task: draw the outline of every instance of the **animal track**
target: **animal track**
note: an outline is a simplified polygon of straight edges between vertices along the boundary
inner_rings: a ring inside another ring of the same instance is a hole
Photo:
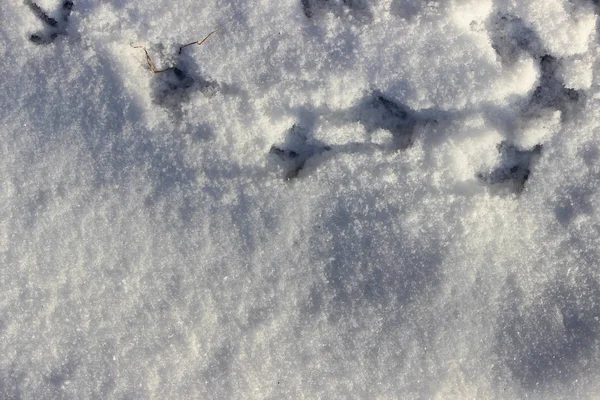
[[[182,105],[189,100],[193,93],[199,92],[207,96],[211,96],[219,90],[219,83],[209,80],[198,73],[194,72],[196,70],[190,60],[180,57],[176,65],[170,69],[161,74],[154,76],[151,84],[153,101],[167,110],[171,112],[174,117],[179,118],[183,117],[183,112]]]
[[[38,19],[39,19],[45,24],[45,28],[37,33],[30,35],[30,41],[36,44],[51,44],[58,36],[67,34],[67,29],[68,19],[72,11],[74,4],[72,0],[64,0],[56,14],[59,14],[58,18],[54,18],[50,16],[32,0],[24,0],[25,5],[27,5]]]
[[[309,114],[324,115],[330,120],[342,125],[359,122],[369,134],[379,129],[387,131],[391,134],[392,138],[391,144],[384,145],[367,141],[363,142],[353,142],[336,145],[328,145],[310,137],[312,129],[300,124],[294,124],[287,134],[286,143],[280,146],[273,145],[268,153],[275,156],[284,166],[286,179],[296,178],[308,162],[312,163],[318,158],[320,163],[338,154],[371,154],[392,151],[404,150],[412,145],[415,128],[438,120],[421,112],[417,112],[384,96],[380,91],[374,91],[363,98],[357,106],[340,111],[329,112],[325,110],[314,111]],[[315,115],[308,119],[314,120],[318,118]]]
[[[311,18],[325,14],[327,12],[331,12],[338,17],[347,18],[351,21],[360,24],[367,24],[371,22],[373,18],[372,14],[365,0],[301,0],[302,9],[304,14],[307,18]]]
[[[531,172],[531,164],[541,153],[542,149],[542,145],[535,145],[532,149],[524,150],[520,149],[514,145],[510,144],[505,140],[496,147],[501,156],[501,160],[499,165],[489,173],[478,173],[477,176],[480,180],[493,185],[498,184],[506,184],[516,193],[522,192]]]
[[[562,121],[569,118],[576,112],[584,98],[583,92],[578,90],[566,87],[560,73],[561,60],[551,55],[545,47],[537,33],[520,18],[510,15],[498,13],[491,17],[488,24],[492,46],[503,64],[508,65],[515,64],[522,56],[530,56],[539,64],[540,78],[530,97],[520,102],[520,109],[514,119],[524,121],[537,118],[543,115],[542,110],[547,109],[560,111]],[[501,161],[499,166],[489,173],[478,173],[477,177],[481,180],[492,185],[501,184],[508,184],[516,194],[522,192],[531,172],[531,162],[541,154],[542,146],[538,145],[530,149],[521,149],[504,141],[498,145],[498,150],[501,156]],[[507,134],[511,135],[518,125],[510,121],[505,125],[509,128]]]
[[[541,57],[540,62],[541,75],[539,84],[532,95],[529,106],[525,111],[530,112],[538,108],[548,108],[560,110],[563,118],[572,114],[574,105],[579,102],[583,95],[580,91],[570,88],[566,88],[562,79],[557,73],[560,63],[560,61],[554,57],[547,54]]]
[[[540,39],[536,32],[525,24],[523,20],[517,17],[498,13],[494,15],[488,23],[488,28],[490,35],[492,46],[504,64],[511,64],[517,61],[522,54],[529,54],[535,58],[540,57],[543,53],[543,47]]]
[[[411,146],[413,142],[413,133],[416,126],[420,123],[426,123],[425,119],[419,117],[416,112],[405,106],[397,103],[385,97],[380,92],[376,91],[370,96],[367,96],[360,104],[354,112],[357,117],[357,121],[361,123],[369,133],[378,129],[383,129],[389,131],[392,136],[395,149],[403,150]]]
[[[158,69],[155,65],[146,47],[142,46],[135,46],[131,43],[132,48],[142,49],[145,53],[147,64],[153,74],[158,76],[152,82],[152,97],[154,102],[162,106],[166,109],[172,112],[174,116],[181,118],[183,114],[182,104],[190,98],[191,93],[198,91],[207,96],[214,94],[221,86],[216,82],[206,79],[196,72],[198,68],[194,60],[190,57],[184,54],[183,51],[186,47],[194,45],[201,45],[212,35],[222,29],[220,28],[210,32],[202,41],[196,41],[179,46],[177,54],[177,59],[173,62],[163,64],[172,64],[168,67]],[[237,93],[235,89],[225,84],[223,88],[223,92]],[[164,60],[162,45],[158,45],[157,50]]]
[[[524,116],[528,116],[546,108],[560,110],[562,118],[566,118],[572,114],[574,107],[583,97],[580,91],[565,87],[564,82],[558,73],[561,61],[550,54],[543,46],[541,40],[535,31],[526,25],[522,19],[510,15],[496,14],[488,23],[491,38],[492,46],[504,64],[510,65],[514,63],[524,54],[528,54],[535,59],[539,64],[541,74],[539,82],[530,99],[523,109]]]
[[[313,139],[309,139],[307,130],[295,124],[288,130],[285,144],[280,147],[273,145],[270,150],[269,153],[278,157],[284,163],[285,171],[285,179],[292,179],[297,177],[299,173],[304,167],[307,161],[313,157],[327,151],[331,151],[331,147],[326,145],[319,141]]]
[[[216,82],[207,79],[197,72],[199,69],[193,58],[181,52],[184,46],[181,47],[175,60],[171,62],[161,61],[162,65],[166,64],[171,66],[160,69],[156,68],[145,46],[133,46],[131,47],[143,49],[145,53],[148,66],[153,73],[153,78],[151,82],[151,96],[154,103],[159,105],[167,110],[175,117],[179,120],[183,115],[183,104],[188,101],[194,92],[201,92],[206,96],[210,96],[220,89],[220,85]],[[153,49],[153,53],[159,53],[159,60],[164,60],[163,47],[160,44]]]

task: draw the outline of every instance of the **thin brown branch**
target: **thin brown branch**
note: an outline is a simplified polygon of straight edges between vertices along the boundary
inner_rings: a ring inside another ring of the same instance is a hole
[[[178,55],[179,53],[180,55],[183,49],[183,48],[196,44],[201,45],[212,35],[222,29],[222,27],[221,27],[209,33],[205,38],[200,41],[197,41],[193,42],[180,46]]]
[[[147,50],[144,46],[135,46],[131,43],[130,42],[130,46],[137,49],[142,49],[145,53],[147,62],[152,72],[156,74],[157,73],[158,73],[164,72],[172,68],[166,68],[161,70],[157,70],[155,67],[153,62]]]

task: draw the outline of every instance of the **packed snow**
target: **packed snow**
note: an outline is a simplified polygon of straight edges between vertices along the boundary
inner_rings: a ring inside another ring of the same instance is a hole
[[[595,399],[600,394],[600,76],[597,0],[179,0],[2,0],[0,8],[0,398],[203,399]],[[203,43],[180,47],[200,40],[220,28]]]

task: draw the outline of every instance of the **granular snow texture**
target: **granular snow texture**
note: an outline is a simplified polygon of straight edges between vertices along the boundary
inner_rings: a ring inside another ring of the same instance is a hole
[[[2,0],[0,8],[0,399],[595,399],[600,391],[600,77],[597,1],[585,0],[201,0]],[[179,46],[199,40],[221,26],[203,45]],[[144,45],[158,74],[153,74],[143,49]]]

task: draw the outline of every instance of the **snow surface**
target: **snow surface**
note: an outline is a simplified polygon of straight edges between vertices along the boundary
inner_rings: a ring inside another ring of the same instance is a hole
[[[208,0],[204,1],[116,0],[1,0],[0,13],[0,398],[231,399],[593,399],[600,393],[600,116],[600,72],[597,22],[600,6],[591,0]],[[146,46],[157,69],[176,67],[153,75],[142,50],[129,45]],[[201,47],[178,48],[220,27]]]

